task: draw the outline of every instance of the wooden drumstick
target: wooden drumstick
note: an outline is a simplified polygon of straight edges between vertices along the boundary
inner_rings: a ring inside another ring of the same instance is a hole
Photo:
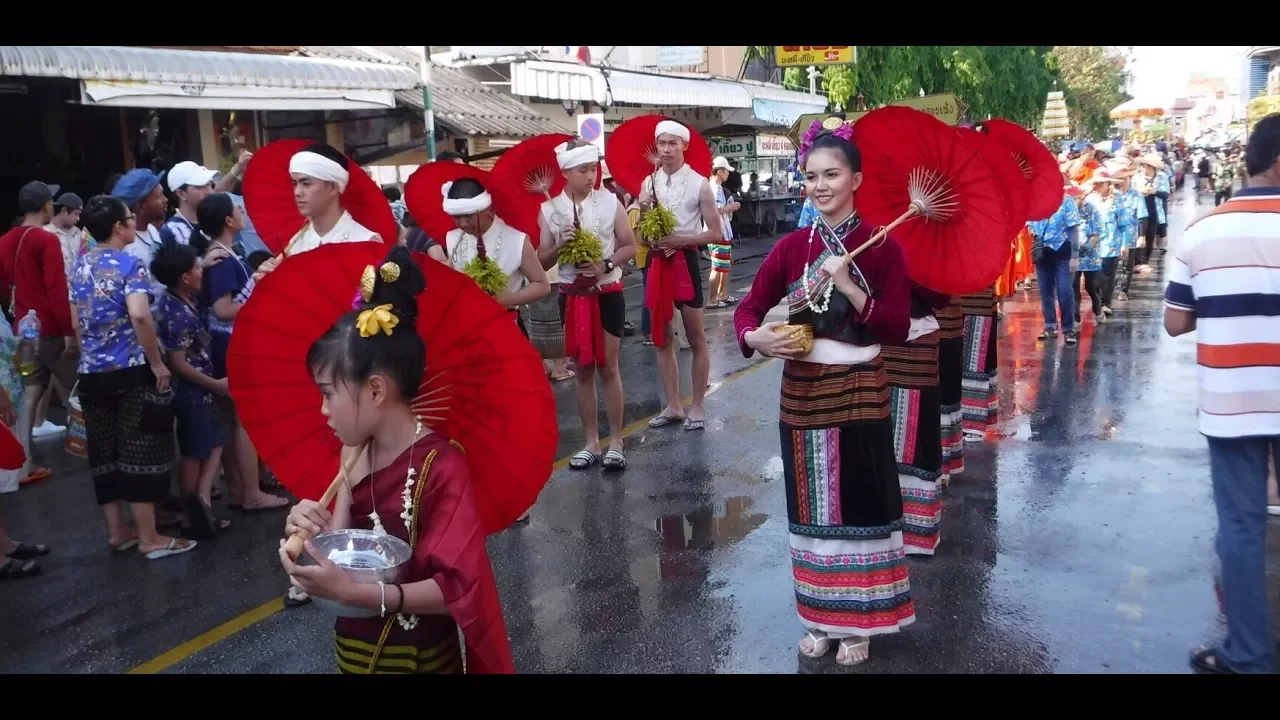
[[[352,455],[341,467],[331,484],[319,500],[320,506],[327,507],[335,500],[337,494],[347,480],[347,475],[358,459],[364,452],[368,445],[361,446],[360,450]],[[299,527],[296,532],[290,537],[285,546],[286,551],[291,560],[296,560],[304,549],[304,543],[313,537],[312,532]]]

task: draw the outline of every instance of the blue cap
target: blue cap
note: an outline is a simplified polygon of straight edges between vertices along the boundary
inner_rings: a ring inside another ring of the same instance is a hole
[[[129,207],[133,207],[147,197],[156,186],[160,184],[161,178],[149,169],[134,169],[123,175],[113,188],[111,194],[123,200]]]

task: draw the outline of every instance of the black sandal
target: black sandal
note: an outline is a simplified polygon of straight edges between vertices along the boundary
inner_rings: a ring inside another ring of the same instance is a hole
[[[605,453],[603,457],[602,466],[605,470],[616,471],[620,471],[626,469],[626,458],[623,453],[611,449]]]
[[[1190,663],[1198,672],[1210,674],[1239,674],[1227,665],[1225,661],[1220,658],[1218,648],[1201,647],[1191,652]]]
[[[37,563],[31,560],[23,561],[15,559],[10,559],[4,565],[0,565],[0,579],[13,579],[29,577],[33,576],[39,573],[41,569]]]
[[[296,608],[304,606],[312,602],[311,597],[304,592],[295,587],[290,587],[284,598],[283,603],[286,608]]]
[[[11,552],[6,554],[6,557],[20,561],[25,561],[48,555],[52,551],[47,545],[37,544],[33,545],[22,543],[18,543],[17,547]]]
[[[587,470],[594,466],[600,459],[600,455],[584,449],[575,454],[570,460],[569,467],[574,470]]]

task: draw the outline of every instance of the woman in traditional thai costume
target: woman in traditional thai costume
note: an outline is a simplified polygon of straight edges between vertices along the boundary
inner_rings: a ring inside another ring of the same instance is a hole
[[[843,124],[837,130],[817,133],[804,149],[806,184],[821,215],[815,225],[797,230],[779,240],[757,273],[750,293],[735,312],[735,330],[745,357],[756,353],[785,359],[779,424],[784,462],[792,563],[798,615],[807,632],[800,642],[800,653],[810,657],[823,657],[838,640],[837,663],[850,666],[867,660],[871,635],[897,632],[915,619],[903,542],[903,509],[895,456],[889,391],[879,342],[905,343],[910,327],[910,286],[902,249],[892,237],[882,240],[852,260],[845,254],[868,240],[874,231],[853,212],[853,194],[862,181],[860,153],[851,141],[852,126]],[[767,313],[784,297],[791,303],[791,323],[812,324],[812,343],[779,322],[764,323]],[[825,293],[816,288],[822,283],[834,291]]]
[[[906,341],[901,343],[881,342],[881,353],[890,390],[890,405],[893,424],[898,477],[902,495],[904,520],[903,535],[906,554],[933,555],[940,538],[939,531],[942,510],[938,495],[942,482],[942,465],[941,402],[939,375],[939,324],[934,312],[949,305],[949,297],[913,284],[911,293],[910,328]]]
[[[336,625],[337,665],[343,673],[513,673],[509,643],[465,455],[453,443],[425,428],[410,406],[424,373],[426,346],[416,330],[417,296],[425,289],[425,279],[406,248],[396,246],[378,270],[373,290],[364,295],[362,309],[347,314],[310,347],[307,362],[323,396],[322,410],[339,439],[349,448],[367,446],[348,475],[361,480],[339,490],[332,514],[319,502],[304,500],[293,508],[284,528],[288,537],[301,530],[315,534],[349,527],[384,532],[406,541],[414,550],[400,583],[358,584],[307,541],[304,548],[316,564],[295,565],[281,540],[280,560],[295,586],[311,595],[379,613],[370,619],[339,618]]]
[[[938,354],[942,457],[942,487],[946,486],[952,477],[964,473],[963,399],[964,345],[964,316],[958,295],[950,298],[945,306],[937,310],[935,316],[939,324],[938,337]]]
[[[513,321],[518,319],[518,307],[550,295],[550,285],[532,244],[526,234],[507,224],[493,212],[491,196],[480,182],[472,178],[462,178],[442,185],[443,211],[452,216],[457,227],[446,235],[446,252],[451,267],[470,276],[513,314]]]
[[[997,301],[993,287],[981,292],[960,296],[960,302],[964,320],[964,359],[962,381],[962,403],[964,439],[969,442],[983,442],[988,428],[996,423],[998,416],[997,340],[995,316],[997,311]]]

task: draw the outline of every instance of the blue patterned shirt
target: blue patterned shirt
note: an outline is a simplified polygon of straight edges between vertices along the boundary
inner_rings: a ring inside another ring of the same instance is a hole
[[[196,370],[210,377],[216,376],[209,351],[210,335],[194,306],[168,292],[158,303],[157,320],[158,337],[166,354],[175,351],[184,351],[187,362]],[[202,398],[212,395],[207,389],[180,379],[175,373],[174,384],[190,385],[195,394]]]
[[[1028,228],[1042,243],[1048,250],[1057,251],[1062,245],[1070,240],[1070,228],[1081,226],[1082,221],[1075,198],[1069,197],[1065,197],[1058,211],[1045,220],[1034,221],[1028,224]]]
[[[1128,190],[1118,193],[1116,203],[1117,226],[1121,236],[1122,249],[1132,249],[1136,247],[1136,242],[1138,226],[1138,207],[1145,204],[1131,186]]]
[[[128,314],[126,297],[141,293],[150,297],[151,276],[139,257],[103,245],[78,259],[72,273],[69,295],[77,314],[82,343],[82,349],[78,372],[82,374],[101,373],[148,364],[145,355]]]
[[[1090,202],[1086,201],[1079,206],[1079,214],[1082,222],[1077,249],[1078,261],[1077,270],[1081,272],[1101,271],[1101,259],[1099,255],[1099,245],[1091,245],[1090,240],[1101,235],[1101,222],[1097,209]]]
[[[1123,245],[1123,237],[1119,227],[1118,216],[1120,203],[1114,194],[1105,200],[1098,194],[1091,194],[1085,201],[1092,207],[1097,223],[1099,242],[1097,250],[1098,256],[1102,258],[1114,258],[1120,256]]]
[[[820,215],[813,203],[812,198],[806,198],[801,211],[799,219],[797,223],[797,228],[806,228],[812,226],[815,220]]]

